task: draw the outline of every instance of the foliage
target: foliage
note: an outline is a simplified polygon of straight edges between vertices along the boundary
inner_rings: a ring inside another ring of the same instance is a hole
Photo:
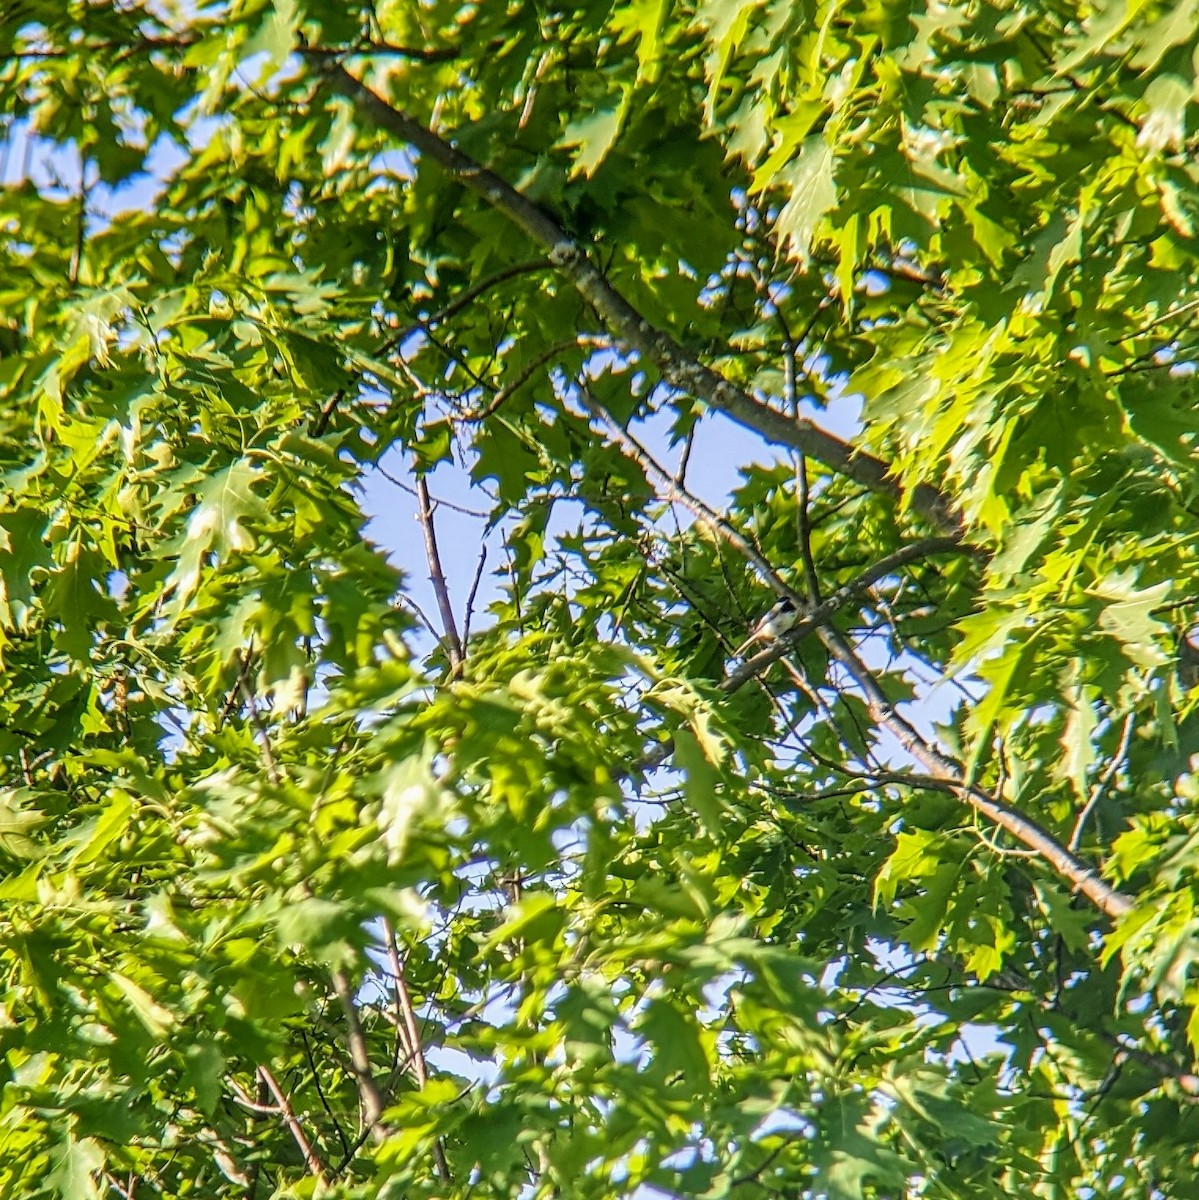
[[[1197,1195],[1199,980],[1196,661],[1185,635],[1199,621],[1195,355],[1199,298],[1194,106],[1199,6],[1114,0],[897,4],[884,0],[578,0],[572,5],[330,0],[15,0],[0,23],[0,102],[8,132],[0,220],[0,1087],[0,1197],[633,1196],[866,1198]],[[364,486],[383,470],[406,472],[437,546],[428,474],[468,476],[506,553],[488,614],[467,637],[463,598],[445,593],[437,559],[396,563],[365,534]],[[739,487],[714,510],[686,455],[714,435],[741,457]],[[808,612],[786,641],[732,655],[777,594]],[[431,637],[410,606],[412,576],[430,572],[445,604]],[[825,432],[857,395],[865,404],[851,443]]]

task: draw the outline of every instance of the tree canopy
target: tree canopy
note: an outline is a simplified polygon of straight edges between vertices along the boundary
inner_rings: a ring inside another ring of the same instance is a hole
[[[0,472],[0,1198],[702,1197],[870,1200],[1199,1196],[1199,788],[1191,756],[1199,751],[1199,502],[1197,2],[1151,0],[533,0],[12,0],[0,20]],[[434,483],[458,476],[495,548],[469,593],[446,584],[445,511]],[[427,553],[410,560],[367,536],[366,488],[384,470],[415,495]],[[801,612],[789,634],[734,652],[777,598]],[[740,472],[725,496],[688,460],[707,444]]]

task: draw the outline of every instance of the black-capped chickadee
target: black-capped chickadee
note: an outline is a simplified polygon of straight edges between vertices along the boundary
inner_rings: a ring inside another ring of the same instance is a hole
[[[776,602],[755,626],[747,640],[734,652],[734,657],[741,657],[754,643],[775,641],[782,637],[795,626],[801,614],[791,599],[784,597]]]

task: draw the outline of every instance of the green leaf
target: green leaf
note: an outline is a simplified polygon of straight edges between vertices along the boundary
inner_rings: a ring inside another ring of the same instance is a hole
[[[526,941],[531,943],[552,942],[565,926],[565,916],[553,895],[546,893],[537,893],[523,898],[511,908],[511,915],[491,933],[487,943],[492,946],[519,941]]]
[[[34,593],[35,577],[40,569],[48,569],[52,562],[51,552],[44,539],[48,521],[45,514],[32,509],[17,509],[0,515],[0,619],[7,628],[21,627],[25,624]]]
[[[678,1073],[689,1088],[701,1088],[709,1083],[710,1066],[699,1031],[694,1024],[668,1001],[652,999],[636,1028],[654,1046],[654,1071],[668,1081]]]
[[[51,1169],[46,1179],[47,1185],[63,1200],[98,1200],[102,1193],[99,1176],[105,1165],[105,1155],[99,1143],[93,1138],[76,1139],[70,1132],[51,1149]]]
[[[202,571],[208,566],[210,554],[217,564],[233,555],[249,553],[257,545],[249,524],[266,516],[266,507],[252,489],[262,478],[262,472],[253,462],[243,459],[215,472],[198,488],[198,501],[188,518],[182,539],[177,564],[166,580],[166,590],[173,593],[167,614],[177,617],[190,600],[200,585]]]
[[[1093,735],[1098,724],[1097,699],[1094,689],[1077,686],[1069,692],[1069,713],[1061,741],[1064,756],[1056,773],[1070,782],[1078,799],[1085,804],[1089,796],[1088,772],[1097,755]]]
[[[568,149],[576,149],[571,175],[591,178],[601,166],[619,137],[627,116],[632,94],[632,89],[625,89],[618,103],[612,107],[594,112],[571,123],[564,132],[562,146]]]
[[[611,26],[626,38],[635,38],[637,42],[638,82],[655,82],[660,74],[663,56],[663,29],[671,6],[668,0],[632,0],[612,11]]]
[[[801,260],[807,260],[817,232],[825,215],[835,205],[837,194],[834,179],[834,153],[822,135],[813,135],[805,139],[801,150],[792,163],[779,172],[779,181],[789,196],[778,217],[779,234],[793,256]]]
[[[108,977],[119,989],[139,1020],[155,1040],[163,1040],[176,1022],[174,1016],[169,1010],[158,1004],[148,992],[132,980],[118,972],[110,972]]]
[[[253,86],[259,86],[271,77],[283,64],[295,46],[297,34],[303,14],[295,0],[271,0],[267,17],[261,23],[255,33],[244,42],[241,48],[243,62],[260,54],[265,56],[262,62],[257,64],[257,72],[247,81]]]
[[[688,729],[677,729],[674,734],[674,757],[684,776],[683,786],[687,801],[700,818],[708,832],[714,835],[719,834],[723,806],[719,798],[720,782],[720,772],[716,764],[711,760],[697,737]]]
[[[1100,630],[1118,641],[1127,657],[1137,665],[1150,668],[1163,665],[1169,658],[1160,647],[1169,637],[1169,630],[1154,614],[1154,610],[1161,607],[1170,590],[1170,583],[1164,582],[1139,589],[1135,586],[1139,575],[1134,567],[1124,571],[1111,573],[1089,591],[1103,603],[1098,623]]]

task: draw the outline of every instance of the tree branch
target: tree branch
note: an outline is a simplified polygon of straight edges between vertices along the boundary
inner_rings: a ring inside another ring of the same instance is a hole
[[[275,759],[268,730],[258,709],[253,690],[250,686],[247,675],[250,662],[250,653],[246,652],[242,659],[239,670],[239,687],[246,703],[251,722],[259,741],[263,760],[268,778],[275,787],[282,783],[282,776]]]
[[[675,339],[652,325],[607,279],[582,248],[547,212],[522,195],[503,179],[377,95],[337,61],[329,61],[325,72],[332,88],[352,101],[372,123],[415,148],[500,212],[546,252],[550,260],[596,312],[610,332],[658,368],[664,380],[774,443],[789,446],[876,492],[898,498],[902,493],[886,462],[859,450],[805,419],[795,419],[760,402],[686,352]],[[913,509],[937,527],[961,537],[964,529],[949,498],[930,486],[922,484],[911,489],[906,498]]]
[[[392,973],[398,1018],[402,1018],[404,1032],[406,1036],[408,1055],[418,1087],[423,1090],[428,1080],[428,1070],[415,1011],[407,985],[403,965],[399,957],[395,932],[389,921],[383,919],[382,926]],[[435,1169],[441,1179],[449,1181],[450,1174],[441,1139],[437,1137],[434,1141],[433,1152]]]
[[[327,1174],[324,1165],[305,1135],[288,1097],[279,1084],[276,1078],[268,1068],[260,1065],[258,1069],[259,1077],[275,1098],[280,1113],[304,1159],[308,1171],[322,1185],[327,1182]]]
[[[855,578],[833,592],[818,605],[805,610],[804,616],[784,636],[729,672],[722,681],[721,688],[728,693],[735,691],[788,653],[791,645],[809,635],[856,596],[908,564],[939,554],[952,553],[979,553],[973,548],[950,536],[935,536],[910,543],[878,560]]]
[[[461,674],[464,662],[463,648],[461,643],[437,544],[432,508],[425,475],[418,474],[417,479],[418,516],[423,532],[430,579],[436,598],[444,630],[443,642],[446,648],[452,674],[455,678]]]
[[[1106,884],[1098,874],[1037,822],[967,781],[963,767],[928,743],[910,723],[896,711],[869,670],[837,630],[826,622],[812,622],[810,617],[803,623],[814,630],[831,655],[839,661],[862,693],[874,725],[891,733],[905,751],[934,777],[945,780],[966,804],[1034,851],[1110,919],[1117,919],[1133,909],[1133,899]],[[580,391],[589,410],[601,420],[626,454],[638,463],[665,496],[683,504],[716,535],[730,543],[750,563],[773,591],[790,599],[802,611],[808,608],[805,598],[794,593],[764,556],[729,522],[675,482],[653,458],[580,384]]]
[[[896,711],[869,670],[837,630],[825,624],[817,633],[825,647],[844,667],[863,694],[867,708],[875,724],[891,733],[907,753],[933,775],[951,783],[965,802],[1028,848],[1036,851],[1052,868],[1113,921],[1128,913],[1134,906],[1131,898],[1106,884],[1095,871],[1035,821],[997,798],[967,782],[962,766],[929,744],[910,723]]]
[[[598,338],[586,335],[577,335],[576,337],[558,342],[539,354],[534,360],[520,371],[514,380],[502,387],[494,390],[494,396],[482,409],[451,418],[455,422],[477,424],[495,413],[519,389],[553,358],[572,348],[590,346],[602,348],[610,344],[606,338]]]
[[[342,1007],[346,1023],[346,1034],[352,1070],[356,1080],[365,1125],[373,1141],[380,1143],[388,1137],[390,1132],[381,1119],[385,1107],[382,1093],[374,1076],[365,1036],[354,999],[353,989],[348,975],[340,968],[331,973],[334,988]]]
[[[603,424],[612,438],[629,458],[642,467],[651,483],[667,498],[681,504],[716,535],[725,539],[755,568],[764,581],[780,599],[787,599],[800,611],[808,607],[806,598],[791,587],[779,574],[756,546],[702,501],[676,482],[628,430],[621,426],[594,396],[582,380],[575,380],[580,396],[588,412]]]
[[[0,62],[17,61],[48,61],[81,54],[94,55],[111,50],[133,53],[140,51],[186,51],[203,41],[204,33],[194,35],[168,36],[147,35],[134,39],[107,39],[66,46],[48,46],[16,50],[0,54]],[[456,47],[414,47],[383,41],[362,41],[355,45],[338,47],[310,45],[296,47],[296,53],[317,60],[338,59],[358,55],[388,56],[429,63],[450,61],[461,53]]]
[[[349,1153],[349,1144],[341,1124],[333,1110],[322,1084],[310,1043],[307,1033],[302,1028],[299,1032],[304,1048],[314,1087],[323,1108],[332,1125],[344,1153]]]
[[[1067,845],[1073,853],[1079,850],[1087,821],[1103,797],[1118,773],[1128,749],[1135,726],[1135,711],[1131,711],[1125,716],[1117,747],[1107,768],[1093,786],[1086,803],[1080,812]]]
[[[423,318],[419,318],[405,329],[393,334],[380,349],[379,354],[402,345],[408,338],[435,328],[495,286],[521,275],[550,269],[550,265],[544,258],[514,264],[497,272],[465,290],[439,310]]]

